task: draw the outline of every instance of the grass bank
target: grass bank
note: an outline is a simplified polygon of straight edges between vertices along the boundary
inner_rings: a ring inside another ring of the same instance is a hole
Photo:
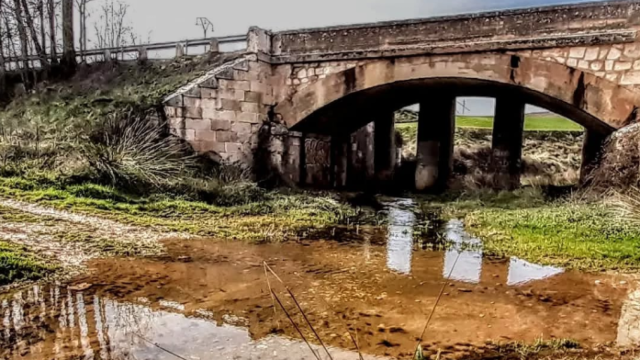
[[[503,257],[514,256],[536,263],[589,271],[612,270],[624,270],[628,271],[640,269],[640,227],[622,214],[617,207],[598,201],[570,198],[550,200],[540,189],[528,188],[510,192],[502,192],[478,191],[449,196],[445,198],[426,198],[423,203],[426,212],[433,207],[438,207],[448,216],[464,219],[468,231],[483,240],[483,251],[484,255]]]
[[[2,286],[19,281],[37,280],[53,273],[59,268],[56,265],[52,264],[46,259],[36,255],[27,248],[5,240],[0,240],[0,286]]]

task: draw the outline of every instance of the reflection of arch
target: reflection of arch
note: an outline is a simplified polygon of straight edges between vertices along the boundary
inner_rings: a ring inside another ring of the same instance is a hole
[[[592,130],[605,134],[623,126],[636,117],[636,104],[640,104],[640,93],[591,74],[553,62],[502,54],[464,54],[462,55],[422,57],[378,60],[328,76],[300,90],[276,108],[289,127],[297,130],[324,133],[340,132],[359,128],[369,115],[425,101],[445,88],[452,90],[458,96],[487,96],[500,97],[504,94],[521,96],[524,102],[543,107],[571,119]]]

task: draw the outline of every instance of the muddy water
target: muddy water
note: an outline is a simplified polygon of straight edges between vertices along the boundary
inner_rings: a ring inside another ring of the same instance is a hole
[[[267,262],[290,288],[335,359],[358,359],[349,332],[357,338],[360,349],[368,356],[410,358],[429,313],[447,278],[451,278],[423,341],[428,353],[440,350],[457,356],[473,354],[488,341],[533,341],[539,338],[572,338],[586,346],[617,341],[625,345],[636,343],[640,334],[640,297],[622,276],[584,274],[529,263],[520,259],[493,259],[483,256],[481,242],[465,233],[461,221],[437,222],[426,232],[435,239],[446,239],[452,244],[446,251],[433,251],[414,230],[418,222],[408,201],[400,201],[389,210],[390,224],[387,229],[360,229],[357,235],[332,240],[277,244],[256,245],[210,240],[170,240],[165,242],[169,254],[163,258],[139,260],[113,259],[94,260],[89,265],[91,272],[68,286],[38,287],[3,296],[0,324],[0,356],[17,359],[59,358],[142,359],[316,359],[281,310],[275,307],[266,282],[263,261]],[[271,276],[270,283],[307,339],[314,339],[281,284]],[[312,345],[322,359],[326,357],[320,347]]]

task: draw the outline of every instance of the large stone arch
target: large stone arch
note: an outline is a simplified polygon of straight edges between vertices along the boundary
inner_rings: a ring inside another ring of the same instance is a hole
[[[570,118],[589,129],[606,134],[626,125],[637,118],[637,106],[640,102],[640,93],[589,73],[554,62],[508,54],[488,53],[439,56],[424,56],[376,60],[330,75],[296,91],[275,108],[289,128],[331,133],[332,126],[313,126],[313,115],[320,109],[339,108],[340,102],[346,103],[348,99],[364,105],[361,109],[375,109],[385,103],[385,96],[400,89],[403,98],[396,98],[390,106],[399,107],[415,103],[420,96],[430,95],[418,93],[428,87],[437,92],[438,86],[447,86],[461,95],[483,95],[494,96],[491,93],[521,91],[529,103],[542,106]],[[340,111],[335,110],[328,113],[338,116]],[[346,125],[342,123],[333,125],[340,127]]]

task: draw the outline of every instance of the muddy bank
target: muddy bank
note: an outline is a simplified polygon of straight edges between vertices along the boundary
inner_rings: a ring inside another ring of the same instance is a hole
[[[269,359],[288,359],[293,357],[282,346],[305,359],[313,357],[280,309],[275,309],[265,278],[263,261],[268,262],[293,292],[323,340],[339,354],[356,357],[349,332],[357,336],[360,349],[367,355],[407,358],[412,356],[428,315],[449,274],[451,279],[422,343],[426,353],[434,355],[440,350],[445,357],[475,356],[487,350],[487,343],[523,341],[531,344],[539,339],[573,339],[584,347],[613,343],[622,336],[637,342],[633,334],[638,328],[632,321],[623,326],[619,319],[629,307],[624,305],[631,285],[628,277],[599,274],[590,275],[532,264],[518,259],[495,259],[484,257],[477,241],[462,231],[459,222],[450,222],[440,231],[454,246],[445,251],[426,251],[414,246],[411,217],[401,213],[389,227],[386,238],[382,239],[362,228],[358,238],[348,242],[322,241],[256,245],[210,240],[165,240],[167,255],[149,259],[96,259],[89,262],[90,273],[76,279],[69,288],[53,286],[4,296],[1,330],[4,356],[8,358],[71,358],[89,353],[98,358],[169,358],[154,343],[174,351],[187,358],[209,358],[213,354],[244,359],[257,352]],[[272,278],[271,284],[308,339],[314,338],[280,285]]]

